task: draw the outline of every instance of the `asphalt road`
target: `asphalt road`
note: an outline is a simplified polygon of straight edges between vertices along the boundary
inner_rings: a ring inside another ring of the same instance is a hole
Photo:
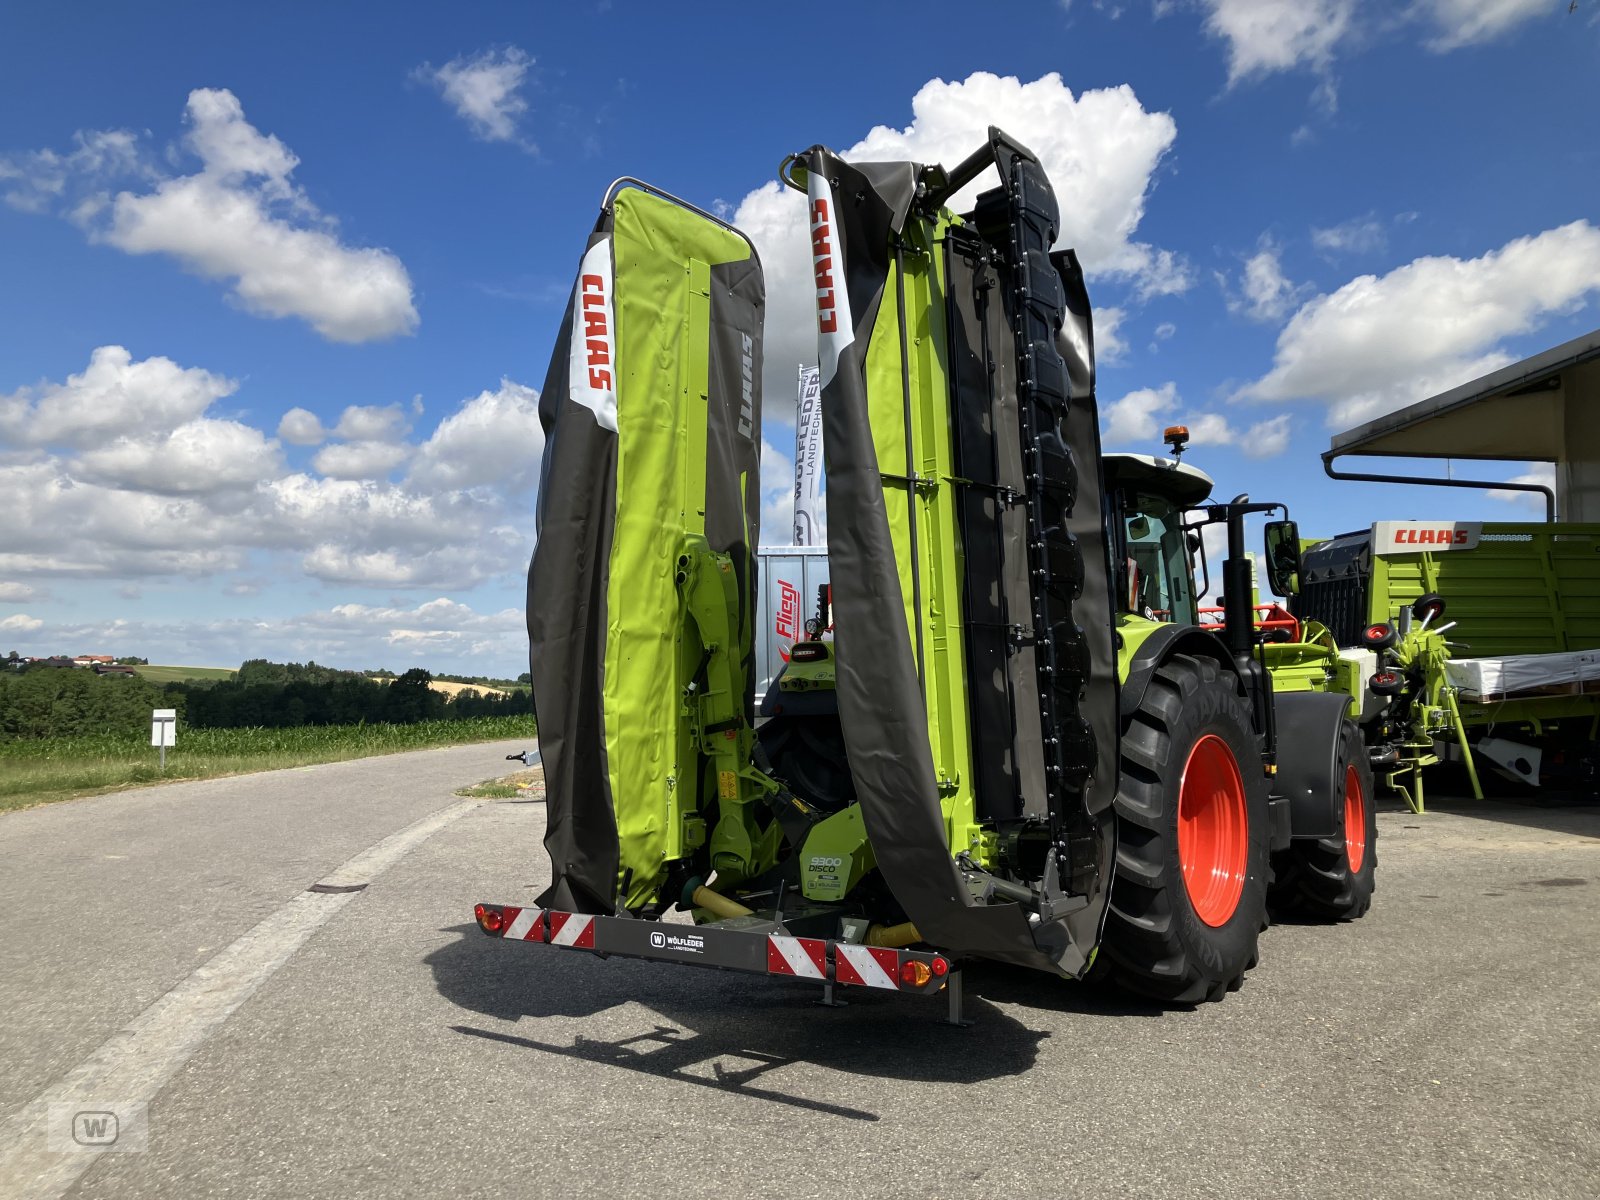
[[[938,1000],[862,994],[841,1010],[818,1009],[804,985],[566,953],[484,939],[470,923],[474,900],[527,901],[544,882],[542,802],[460,803],[452,789],[499,772],[506,747],[492,744],[128,793],[0,816],[0,1134],[27,1128],[35,1104],[91,1080],[150,1091],[146,1152],[32,1156],[0,1142],[0,1195],[155,1196],[1199,1196],[1596,1196],[1600,1177],[1600,813],[1438,799],[1429,815],[1380,814],[1379,898],[1367,919],[1345,926],[1277,925],[1263,937],[1263,960],[1241,992],[1199,1010],[1161,1011],[1013,970],[968,970],[970,1030],[942,1027]]]

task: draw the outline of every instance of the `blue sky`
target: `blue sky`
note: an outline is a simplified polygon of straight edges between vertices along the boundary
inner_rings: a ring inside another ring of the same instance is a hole
[[[761,245],[769,287],[766,540],[785,541],[795,362],[813,348],[796,204],[767,184],[784,154],[820,142],[865,156],[954,160],[996,122],[1040,152],[1062,195],[1066,235],[1087,265],[1103,348],[1099,393],[1109,448],[1156,450],[1162,425],[1186,419],[1220,493],[1288,500],[1308,535],[1391,517],[1517,519],[1533,510],[1496,496],[1332,483],[1317,461],[1332,432],[1593,328],[1600,283],[1600,5],[1562,0],[1078,0],[974,6],[852,6],[845,20],[797,7],[629,4],[281,5],[257,13],[219,4],[12,6],[0,23],[0,500],[0,651],[143,654],[156,661],[233,665],[247,655],[512,675],[525,668],[520,608],[542,441],[532,412],[578,255],[607,182],[628,173],[735,217]]]

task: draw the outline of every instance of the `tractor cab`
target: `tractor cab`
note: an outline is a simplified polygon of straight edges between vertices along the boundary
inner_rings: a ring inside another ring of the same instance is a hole
[[[1175,458],[1131,453],[1104,455],[1106,537],[1116,584],[1117,603],[1122,612],[1158,622],[1192,625],[1200,623],[1198,600],[1206,586],[1206,579],[1196,580],[1194,566],[1199,539],[1185,528],[1188,512],[1206,501],[1215,483],[1202,471]]]

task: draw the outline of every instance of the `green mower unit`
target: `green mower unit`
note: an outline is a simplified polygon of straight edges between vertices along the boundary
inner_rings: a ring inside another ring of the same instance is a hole
[[[763,285],[754,249],[736,229],[662,192],[625,180],[605,197],[540,401],[547,441],[527,609],[545,775],[552,884],[532,906],[478,905],[479,927],[502,939],[810,980],[831,1000],[846,986],[945,994],[959,1023],[961,965],[993,959],[1183,1004],[1223,998],[1255,964],[1269,897],[1331,919],[1362,916],[1371,900],[1376,855],[1370,773],[1347,697],[1309,686],[1274,689],[1269,632],[1254,616],[1245,517],[1270,511],[1268,557],[1298,571],[1299,539],[1280,504],[1208,503],[1211,481],[1175,456],[1100,456],[1091,311],[1076,255],[1053,249],[1061,224],[1056,197],[1036,157],[996,129],[958,166],[847,162],[820,145],[784,161],[780,176],[804,196],[814,269],[832,583],[758,715],[752,696]],[[1193,567],[1199,523],[1227,527],[1223,609],[1207,624]]]

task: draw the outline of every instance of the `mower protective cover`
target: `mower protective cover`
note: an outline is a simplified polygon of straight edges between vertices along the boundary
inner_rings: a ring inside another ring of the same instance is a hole
[[[804,191],[816,288],[839,713],[857,800],[881,884],[854,898],[870,921],[913,923],[919,940],[951,955],[998,959],[1075,977],[1088,970],[1107,908],[1114,829],[1109,810],[1117,788],[1118,697],[1109,566],[1103,533],[1092,327],[1081,269],[1071,251],[1051,252],[1061,221],[1051,186],[1032,153],[992,129],[987,144],[953,170],[910,163],[848,164],[820,145],[785,162],[785,183]],[[752,550],[758,540],[762,271],[747,240],[707,215],[630,188],[610,197],[588,247],[540,404],[547,439],[528,602],[532,678],[547,785],[552,886],[537,903],[572,913],[657,916],[674,902],[675,871],[696,855],[695,816],[714,826],[730,795],[685,716],[711,651],[686,615],[675,565],[698,536],[739,573],[731,622],[746,669],[730,739],[753,723]],[[951,209],[990,165],[1000,184]],[[778,856],[794,859],[801,847],[787,832]]]
[[[753,664],[754,560],[759,509],[759,389],[764,288],[759,260],[743,235],[640,187],[624,187],[610,198],[589,241],[539,401],[546,438],[527,605],[531,676],[549,801],[546,839],[555,878],[540,905],[580,913],[608,913],[641,905],[656,889],[667,861],[680,856],[681,817],[699,808],[701,769],[680,711],[700,653],[683,636],[675,569],[687,537],[698,537],[731,560],[738,636],[747,666]],[[753,691],[736,702],[753,724]]]

